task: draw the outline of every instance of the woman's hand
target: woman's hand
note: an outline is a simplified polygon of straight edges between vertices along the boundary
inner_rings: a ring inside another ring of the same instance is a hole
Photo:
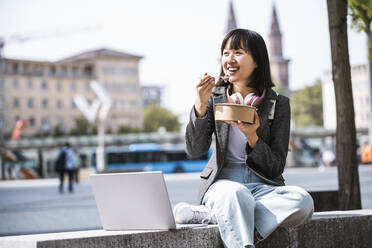
[[[260,125],[260,122],[259,117],[256,111],[255,111],[254,115],[255,119],[255,122],[252,124],[247,123],[240,121],[225,121],[225,122],[234,126],[238,127],[245,136],[251,148],[253,148],[256,146],[258,139],[257,133],[256,132]]]
[[[212,90],[215,85],[215,78],[205,73],[202,77],[199,82],[196,86],[197,92],[197,98],[195,104],[195,108],[196,112],[199,117],[204,116],[206,113],[207,108],[207,104],[212,92]]]

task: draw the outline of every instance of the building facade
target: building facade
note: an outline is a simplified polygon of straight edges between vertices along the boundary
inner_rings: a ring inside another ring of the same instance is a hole
[[[369,81],[367,69],[366,65],[351,66],[351,78],[352,84],[353,98],[355,117],[355,124],[357,129],[365,128],[369,128],[370,116],[370,112],[369,105],[370,101],[369,88]],[[323,109],[323,122],[324,128],[328,129],[335,130],[337,125],[336,114],[336,105],[334,88],[331,70],[324,73],[322,80]]]
[[[161,106],[162,104],[163,87],[154,85],[150,85],[152,86],[142,86],[142,92],[143,106],[145,109],[148,105],[152,104],[155,104]]]
[[[4,114],[6,132],[11,132],[17,120],[29,120],[29,124],[24,131],[25,136],[34,135],[40,133],[51,133],[57,126],[66,133],[75,127],[75,120],[83,115],[73,102],[74,96],[81,95],[91,102],[96,98],[89,85],[92,80],[96,80],[101,83],[113,100],[113,104],[108,116],[107,128],[116,131],[121,126],[143,127],[143,112],[142,97],[138,70],[139,62],[142,57],[108,49],[100,49],[81,53],[55,62],[23,60],[18,59],[4,58],[5,63],[3,81],[3,89],[5,93],[5,100],[6,110]]]

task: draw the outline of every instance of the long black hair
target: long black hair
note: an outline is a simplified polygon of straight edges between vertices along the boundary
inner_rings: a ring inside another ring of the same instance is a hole
[[[270,65],[266,45],[263,38],[257,32],[246,29],[234,29],[227,34],[222,42],[221,49],[221,56],[229,39],[231,39],[230,48],[235,50],[242,49],[245,51],[250,53],[257,66],[253,72],[247,85],[248,86],[254,89],[256,94],[261,94],[265,88],[266,89],[273,87],[274,85],[271,78]],[[225,75],[223,71],[222,64],[221,69],[220,78],[217,83],[217,86],[227,86],[231,82],[226,82],[221,78]]]

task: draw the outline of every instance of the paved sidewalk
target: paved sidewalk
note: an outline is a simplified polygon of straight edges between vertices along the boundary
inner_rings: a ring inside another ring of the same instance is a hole
[[[45,179],[38,179],[18,180],[12,180],[0,181],[0,188],[8,188],[27,187],[33,187],[52,186],[58,186],[59,182],[60,181],[56,178],[49,178]]]
[[[59,178],[47,178],[43,179],[38,179],[16,180],[0,180],[0,188],[6,188],[27,187],[33,187],[54,186],[58,186],[59,182]],[[198,172],[196,173],[184,173],[168,174],[164,174],[165,181],[193,180],[197,180],[199,177],[200,173]],[[86,182],[89,183],[89,179],[87,180],[82,180],[82,182]],[[66,177],[65,180],[66,182]]]
[[[45,179],[39,179],[17,180],[5,180],[7,181],[0,180],[0,188],[17,187],[33,187],[52,186],[56,186],[60,183],[57,178],[47,178]],[[291,175],[306,174],[332,174],[336,173],[338,167],[327,167],[319,169],[312,167],[299,167],[293,168],[287,167],[284,172],[284,176],[286,179],[286,175],[291,176]],[[199,180],[199,171],[194,173],[180,173],[164,174],[165,181],[193,180]],[[362,175],[363,172],[372,172],[372,165],[359,165],[359,171]],[[84,180],[80,180],[83,182],[85,181],[89,183],[89,179]]]

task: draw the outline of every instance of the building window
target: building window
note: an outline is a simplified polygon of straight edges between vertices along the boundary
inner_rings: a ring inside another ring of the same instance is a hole
[[[43,70],[42,72],[42,67],[39,65],[35,65],[33,68],[33,75],[36,76],[42,76]]]
[[[14,89],[18,89],[19,85],[19,83],[17,79],[14,79],[13,82],[13,87]]]
[[[34,117],[30,117],[29,120],[30,126],[34,127],[33,126],[35,125],[35,121],[36,122]]]
[[[59,127],[60,128],[63,130],[64,128],[64,118],[62,116],[58,116],[57,119],[57,124]]]
[[[58,109],[62,109],[63,108],[63,104],[61,100],[57,100],[57,107]]]
[[[31,80],[30,79],[27,83],[27,85],[28,89],[32,89],[33,88],[33,84]]]
[[[24,64],[23,67],[23,74],[29,74],[30,73],[29,66],[30,65]]]
[[[12,72],[15,74],[19,73],[18,72],[18,64],[16,63],[14,63],[12,67]]]
[[[8,69],[9,67],[7,63],[1,63],[0,61],[0,71],[4,73],[8,72]]]
[[[42,124],[41,128],[43,132],[49,132],[51,128],[50,123],[49,125],[49,121],[47,117],[43,117],[41,120],[41,124]]]
[[[16,123],[19,119],[20,121],[20,117],[17,115],[16,115],[14,120],[15,120]]]
[[[67,67],[63,66],[62,68],[61,66],[60,75],[64,77],[67,76]]]
[[[14,98],[13,101],[13,106],[14,108],[18,108],[20,104],[19,99],[18,98]]]
[[[0,89],[3,89],[4,87],[4,80],[0,79]]]
[[[47,90],[47,82],[46,81],[42,81],[41,86],[41,87],[43,90]]]
[[[72,109],[76,109],[76,105],[74,101],[71,102],[71,107]]]
[[[77,77],[78,75],[78,68],[76,67],[72,67],[71,73],[72,75],[72,77]]]
[[[88,65],[84,67],[84,72],[83,70],[84,76],[91,77],[93,76],[93,67],[92,65]]]
[[[74,92],[75,92],[77,87],[75,82],[72,82],[71,86],[71,90]]]
[[[63,82],[59,81],[57,83],[57,91],[60,91],[58,92],[62,91],[62,83]]]
[[[56,67],[55,66],[51,66],[49,69],[49,75],[54,76],[56,75]]]
[[[27,102],[27,106],[30,108],[33,108],[34,104],[33,99],[31,98],[29,98]]]
[[[90,90],[90,84],[88,81],[85,86],[86,93],[87,92],[91,91]]]
[[[48,108],[48,99],[45,99],[45,97],[42,101],[42,106],[44,109]]]

